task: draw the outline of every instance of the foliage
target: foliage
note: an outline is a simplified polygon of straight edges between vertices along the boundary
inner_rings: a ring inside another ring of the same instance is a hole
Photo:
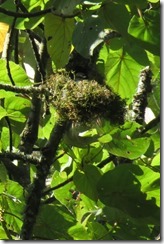
[[[3,0],[0,4],[0,50],[1,54],[0,65],[1,70],[0,77],[0,234],[1,240],[156,240],[160,230],[160,86],[160,0],[128,0],[124,1],[94,0],[87,1],[81,0],[30,0],[13,1]]]

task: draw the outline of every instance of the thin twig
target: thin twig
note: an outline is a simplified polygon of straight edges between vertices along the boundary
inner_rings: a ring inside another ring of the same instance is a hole
[[[12,152],[12,130],[10,120],[8,116],[5,116],[5,119],[8,126],[9,132],[9,151]]]
[[[48,13],[51,13],[52,12],[52,8],[50,8],[36,12],[32,13],[26,13],[14,12],[9,10],[3,9],[5,8],[0,7],[0,13],[2,13],[6,15],[18,18],[29,18],[36,17],[44,15]]]
[[[64,186],[70,182],[73,181],[73,177],[68,178],[66,181],[65,181],[59,184],[58,185],[48,189],[49,190],[47,190],[43,192],[43,196],[44,196],[50,193],[50,192],[60,188]]]
[[[52,8],[50,8],[36,12],[32,12],[28,13],[30,12],[25,13],[15,12],[9,10],[3,9],[5,8],[0,7],[0,13],[2,13],[6,15],[18,18],[27,18],[38,17],[46,14],[51,13],[59,17],[64,18],[72,18],[78,16],[81,12],[82,11],[77,11],[76,13],[69,15],[56,12],[56,9],[51,7]]]
[[[141,130],[141,134],[144,134],[145,133],[149,130],[153,128],[159,124],[160,122],[160,115],[157,116],[157,117],[152,120]]]

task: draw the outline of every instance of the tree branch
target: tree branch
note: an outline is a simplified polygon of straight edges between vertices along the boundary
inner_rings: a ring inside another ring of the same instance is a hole
[[[6,84],[0,83],[0,89],[2,89],[6,91],[10,91],[12,92],[25,94],[29,95],[33,95],[34,94],[38,96],[41,94],[45,93],[43,94],[46,94],[46,92],[49,92],[46,89],[40,86],[41,87],[36,87],[30,86],[24,87],[14,86]]]
[[[138,88],[133,100],[132,109],[133,113],[132,114],[132,119],[137,122],[141,124],[143,124],[144,123],[145,111],[147,104],[147,97],[149,92],[150,94],[151,90],[151,85],[152,73],[149,66],[147,66],[147,67],[142,70],[141,70],[139,83],[138,84]]]
[[[26,13],[14,12],[9,10],[3,9],[5,8],[0,7],[0,13],[2,13],[9,16],[19,18],[29,18],[41,16],[45,14],[50,13],[52,12],[52,8],[50,8],[36,12],[30,13]]]
[[[28,197],[24,214],[24,219],[22,228],[21,233],[21,239],[24,240],[31,240],[33,228],[36,221],[36,219],[39,209],[44,188],[45,188],[45,182],[47,177],[49,173],[50,168],[54,161],[54,158],[56,154],[60,141],[65,131],[67,122],[61,122],[59,121],[52,130],[49,141],[46,144],[42,150],[42,159],[40,164],[38,165],[37,170],[37,175],[35,180],[34,181],[32,190]]]
[[[51,13],[59,17],[64,18],[72,18],[79,15],[81,12],[82,11],[77,11],[76,13],[69,15],[65,15],[61,13],[56,12],[56,9],[52,7],[47,9],[42,10],[37,12],[32,12],[28,13],[30,12],[25,13],[15,12],[9,10],[3,9],[5,8],[0,7],[0,13],[2,13],[9,16],[19,18],[27,18],[38,17],[46,14]]]
[[[0,159],[5,159],[16,160],[20,160],[24,162],[27,162],[32,164],[37,165],[41,162],[40,161],[39,159],[34,157],[35,156],[27,155],[23,154],[25,153],[17,152],[2,152],[4,153],[0,153]]]
[[[157,117],[152,120],[141,130],[141,134],[147,133],[146,132],[154,127],[159,123],[160,123],[160,115],[157,116]]]

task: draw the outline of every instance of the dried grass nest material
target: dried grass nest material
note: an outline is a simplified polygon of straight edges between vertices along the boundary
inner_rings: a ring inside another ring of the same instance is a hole
[[[98,82],[94,80],[89,81],[85,80],[79,81],[77,82],[71,79],[67,76],[63,74],[59,74],[61,75],[56,75],[52,76],[47,84],[51,95],[49,98],[50,103],[55,107],[60,117],[66,120],[70,120],[74,122],[88,122],[99,117],[103,117],[110,120],[113,123],[117,123],[121,124],[124,122],[125,108],[125,100],[121,99],[119,95],[116,94],[110,89],[107,86],[98,84]]]

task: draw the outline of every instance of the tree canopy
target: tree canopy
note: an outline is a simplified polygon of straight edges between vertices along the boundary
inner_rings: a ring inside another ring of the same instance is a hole
[[[0,161],[0,240],[158,240],[160,231],[160,0],[91,0],[87,1],[81,0],[0,0]]]

